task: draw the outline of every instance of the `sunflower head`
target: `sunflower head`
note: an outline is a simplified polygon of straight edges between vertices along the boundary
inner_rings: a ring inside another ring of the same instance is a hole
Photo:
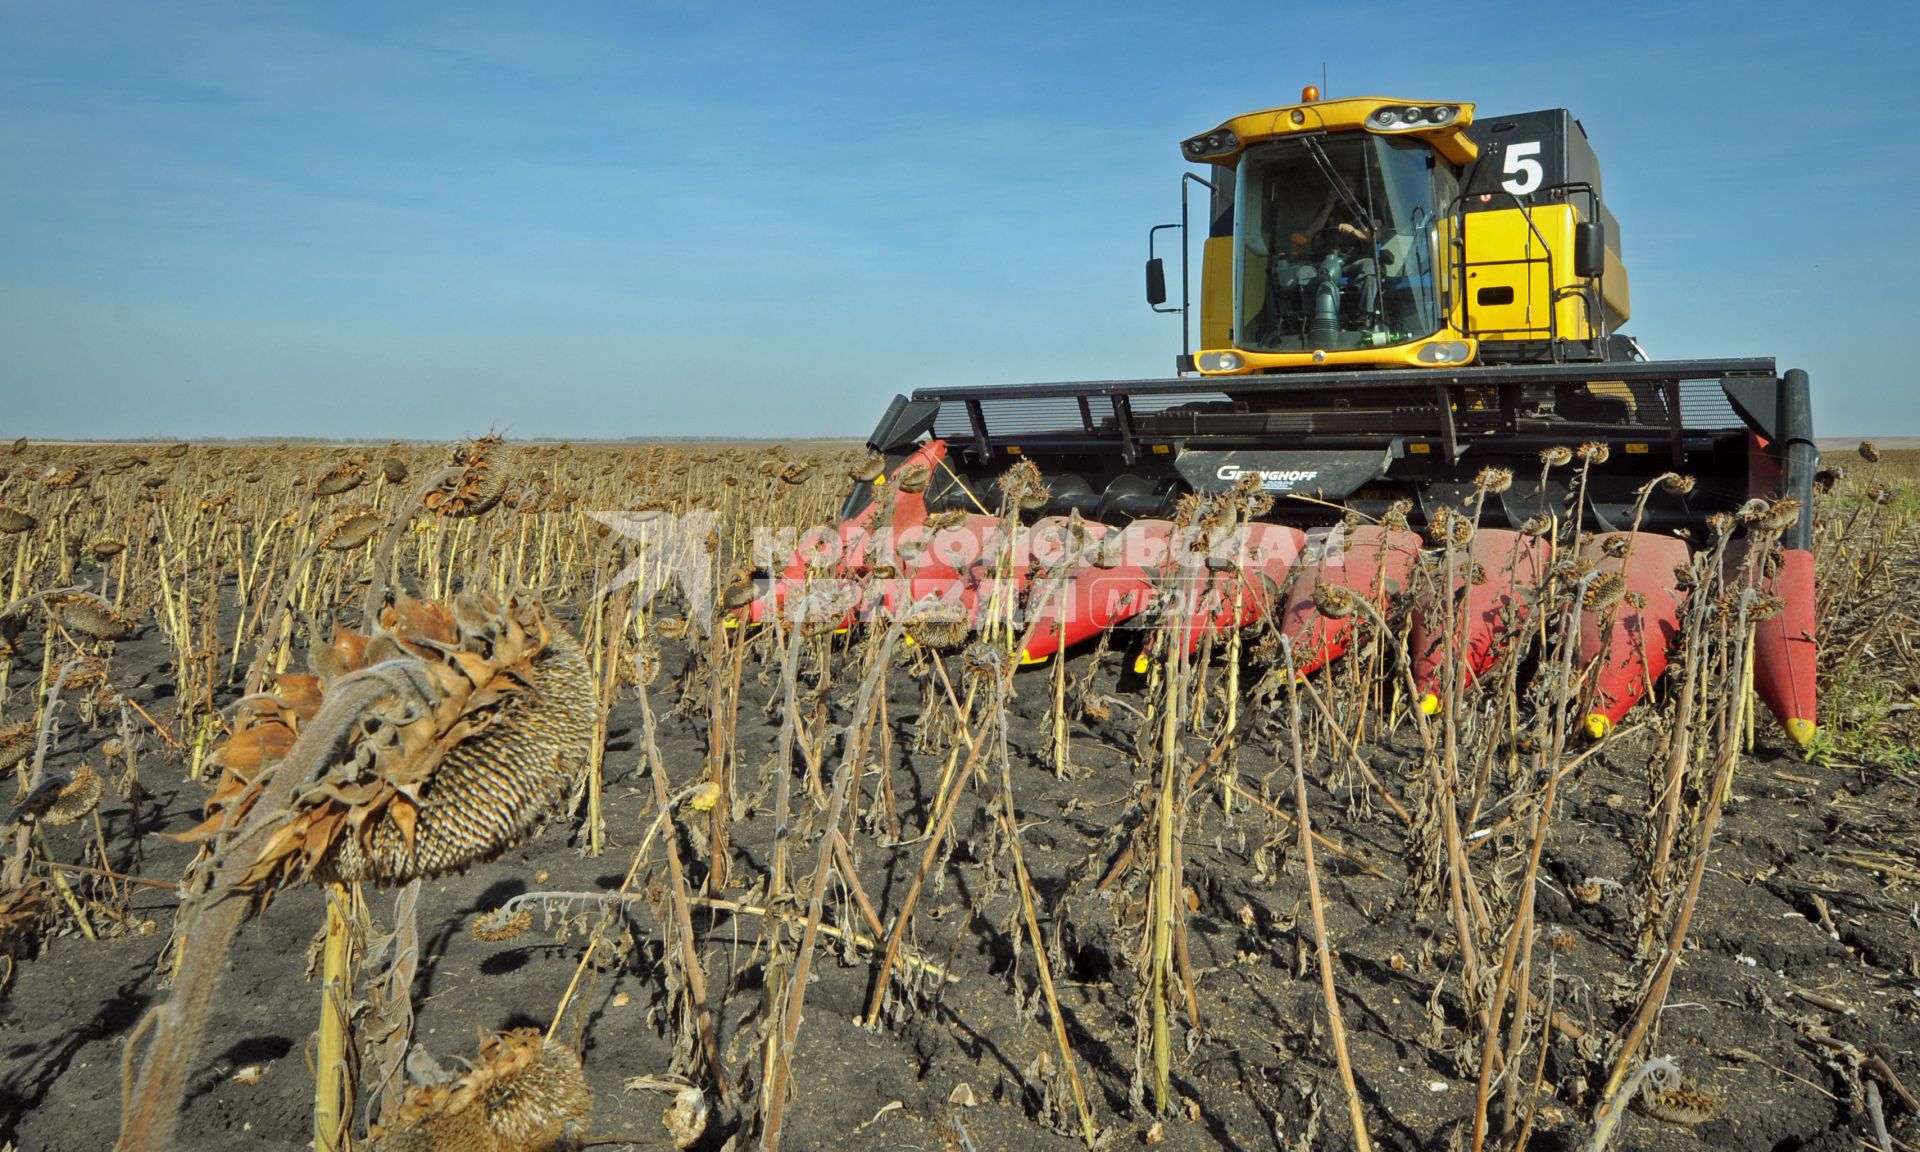
[[[577,1056],[569,1049],[543,1039],[538,1029],[523,1028],[481,1037],[479,1057],[472,1070],[448,1083],[414,1088],[401,1103],[392,1129],[375,1130],[375,1152],[544,1152],[566,1146],[591,1113],[592,1097]]]
[[[492,858],[530,834],[564,796],[589,751],[597,702],[592,676],[576,642],[553,624],[539,603],[464,593],[449,603],[401,599],[386,608],[372,636],[337,628],[311,655],[312,674],[282,676],[274,691],[241,701],[232,734],[211,756],[222,777],[208,804],[208,819],[185,838],[206,842],[244,818],[262,789],[263,769],[294,754],[301,735],[330,743],[306,748],[308,778],[254,860],[247,883],[272,886],[314,879],[390,884],[453,873]]]

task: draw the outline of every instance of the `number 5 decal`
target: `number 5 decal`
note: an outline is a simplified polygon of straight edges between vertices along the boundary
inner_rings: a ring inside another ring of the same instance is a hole
[[[1541,143],[1537,141],[1515,143],[1506,148],[1503,172],[1507,177],[1502,186],[1505,190],[1516,195],[1524,196],[1539,188],[1544,178],[1544,170],[1540,161],[1535,158],[1541,150]]]

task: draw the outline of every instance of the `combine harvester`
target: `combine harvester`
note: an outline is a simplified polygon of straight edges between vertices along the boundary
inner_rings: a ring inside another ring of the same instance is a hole
[[[1651,362],[1620,329],[1630,311],[1618,226],[1604,204],[1598,162],[1580,123],[1563,109],[1479,119],[1472,104],[1365,98],[1323,100],[1309,87],[1298,104],[1239,116],[1182,143],[1183,157],[1205,170],[1182,177],[1182,222],[1150,230],[1146,293],[1155,310],[1182,314],[1183,348],[1173,379],[927,389],[895,398],[868,443],[884,462],[856,484],[836,530],[808,541],[746,611],[763,620],[837,584],[836,623],[878,612],[946,610],[961,633],[1015,605],[1033,621],[1021,659],[1035,663],[1118,624],[1166,613],[1165,578],[1184,545],[1170,519],[1183,496],[1259,489],[1276,497],[1263,522],[1239,529],[1231,564],[1208,564],[1182,606],[1185,641],[1276,614],[1308,672],[1342,652],[1350,624],[1313,611],[1315,586],[1337,582],[1378,602],[1405,586],[1426,529],[1460,508],[1479,510],[1454,661],[1415,613],[1413,658],[1426,712],[1440,709],[1445,665],[1473,677],[1490,667],[1547,569],[1556,535],[1625,581],[1624,604],[1582,628],[1581,661],[1603,660],[1585,727],[1603,737],[1662,673],[1685,594],[1675,570],[1711,539],[1707,519],[1758,498],[1800,501],[1765,577],[1786,608],[1760,625],[1754,651],[1755,690],[1802,748],[1816,736],[1811,495],[1817,465],[1807,375],[1764,358]],[[1197,353],[1188,337],[1188,191],[1208,193]],[[1170,306],[1155,237],[1174,228],[1181,238],[1181,302]],[[1002,489],[1018,462],[1033,461],[1046,485]],[[1007,506],[1020,508],[1033,528],[1006,540]]]

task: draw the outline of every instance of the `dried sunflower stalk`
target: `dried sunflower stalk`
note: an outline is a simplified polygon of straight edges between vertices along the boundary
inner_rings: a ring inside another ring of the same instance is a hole
[[[592,679],[575,641],[555,627],[539,603],[465,593],[449,605],[400,597],[382,609],[371,636],[340,629],[313,657],[313,675],[281,677],[277,692],[246,698],[236,732],[211,758],[222,775],[203,825],[184,837],[206,847],[189,880],[180,913],[179,965],[172,997],[150,1013],[123,1057],[122,1152],[171,1149],[186,1079],[232,941],[248,907],[245,893],[260,898],[306,879],[394,884],[462,870],[497,855],[529,833],[563,799],[576,766],[586,760],[597,704]],[[458,1149],[464,1145],[429,1143],[396,1146]],[[495,1143],[471,1147],[508,1149],[523,1145]]]

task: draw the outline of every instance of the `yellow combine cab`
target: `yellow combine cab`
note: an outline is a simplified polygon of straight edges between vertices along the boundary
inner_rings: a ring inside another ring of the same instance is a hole
[[[1210,221],[1201,277],[1201,349],[1188,366],[1206,375],[1243,375],[1292,369],[1600,361],[1616,358],[1625,346],[1610,339],[1630,313],[1627,277],[1618,249],[1618,228],[1602,203],[1599,166],[1580,124],[1562,109],[1477,121],[1473,104],[1368,97],[1299,104],[1235,117],[1181,145],[1187,159],[1209,165]]]

